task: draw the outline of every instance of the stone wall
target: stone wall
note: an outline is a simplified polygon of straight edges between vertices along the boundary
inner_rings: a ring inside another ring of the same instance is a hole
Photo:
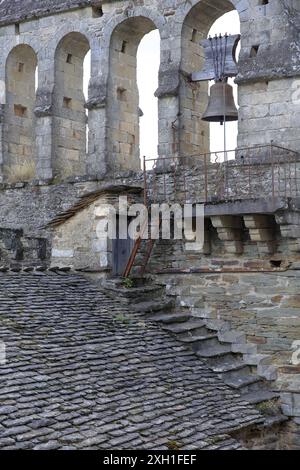
[[[57,215],[62,213],[69,209],[79,201],[81,197],[87,194],[100,189],[111,183],[110,180],[104,181],[90,180],[83,180],[76,182],[72,182],[56,185],[13,185],[4,190],[0,190],[0,218],[2,227],[11,228],[23,228],[26,234],[33,234],[46,236],[50,236],[50,231],[45,229],[45,225],[52,221]]]
[[[99,179],[95,178],[70,178],[65,183],[57,184],[45,184],[35,181],[30,184],[20,183],[11,185],[3,184],[0,190],[0,218],[2,226],[10,228],[23,228],[28,233],[39,233],[41,229],[57,215],[72,207],[81,196],[113,184],[119,185],[124,184],[144,187],[143,176],[141,172],[122,173],[114,174],[114,178]],[[249,168],[246,153],[244,159],[230,162],[227,167],[220,163],[212,163],[208,165],[208,200],[213,204],[219,203],[225,200],[253,200],[252,207],[258,204],[257,198],[266,201],[261,207],[261,214],[266,210],[270,211],[272,203],[272,169],[271,160],[266,160],[259,150],[258,156],[252,155],[261,161],[257,166],[253,162],[249,179]],[[201,203],[205,202],[205,174],[203,164],[194,158],[186,160],[185,165],[178,165],[168,172],[154,171],[148,173],[147,184],[149,195],[149,202],[196,202]],[[286,198],[299,198],[300,167],[298,161],[291,163],[278,163],[274,165],[275,179],[275,198],[283,198],[278,207],[288,208],[285,202]],[[289,154],[281,151],[276,157],[278,162],[283,162],[289,158]],[[228,190],[224,192],[224,178],[227,174]],[[291,225],[295,224],[292,220],[285,223]]]
[[[100,207],[106,202],[106,197],[100,197],[98,201],[93,203],[76,215],[62,225],[58,226],[54,231],[52,242],[52,247],[51,262],[54,267],[60,267],[69,266],[73,269],[96,271],[100,271],[111,267],[111,247],[109,247],[107,238],[100,239],[97,233],[97,224],[104,218],[103,224],[107,223],[105,208]]]
[[[231,265],[232,272],[226,273],[226,267],[224,273],[178,274],[172,278],[166,275],[159,276],[168,286],[169,295],[178,295],[178,300],[181,306],[188,305],[192,307],[195,314],[211,320],[221,320],[228,323],[232,329],[244,333],[248,342],[256,345],[259,353],[269,355],[271,364],[276,365],[282,382],[290,378],[292,383],[292,374],[299,374],[299,368],[292,366],[293,342],[300,337],[299,298],[298,291],[300,274],[298,269],[291,269],[280,272],[235,272]]]
[[[37,57],[35,52],[30,46],[24,45],[18,45],[9,54],[6,65],[6,102],[3,126],[3,154],[4,172],[5,176],[8,181],[29,181],[35,177],[36,173],[36,147],[35,142],[36,136],[34,108],[35,98],[35,78],[37,63]]]
[[[113,227],[112,223],[115,224],[113,230],[117,231],[117,220],[116,218],[119,213],[119,200],[117,192],[110,193],[105,191],[97,197],[93,197],[94,201],[90,203],[88,197],[85,205],[83,200],[81,207],[73,216],[65,221],[62,219],[61,223],[53,228],[52,243],[51,263],[53,267],[63,267],[67,266],[74,270],[84,271],[98,274],[102,272],[109,276],[112,270],[113,241],[109,234],[110,227]],[[138,195],[133,196],[128,193],[128,205],[140,201]],[[125,189],[121,196],[127,195]]]
[[[130,18],[117,26],[112,36],[109,54],[110,56],[110,71],[108,91],[108,119],[109,133],[108,138],[109,146],[110,162],[113,168],[119,170],[133,169],[138,170],[141,166],[139,155],[139,121],[141,113],[139,109],[139,93],[137,83],[137,51],[141,40],[145,34],[156,28],[155,24],[151,21],[145,18]]]
[[[49,264],[49,246],[46,239],[39,237],[29,237],[24,234],[22,230],[14,229],[0,228],[0,260],[1,272],[10,269],[17,271],[21,269],[33,269],[34,267],[38,269],[45,269]]]
[[[300,376],[300,370],[295,358],[299,358],[300,323],[299,314],[299,262],[292,265],[290,269],[279,272],[267,272],[259,271],[251,273],[235,271],[231,262],[225,262],[223,266],[224,273],[177,274],[173,273],[156,276],[157,281],[166,284],[168,294],[177,299],[178,308],[189,308],[196,317],[202,318],[209,327],[220,332],[224,330],[230,330],[233,338],[232,351],[242,353],[246,363],[258,365],[258,373],[270,379],[276,380],[275,387],[281,394],[281,402],[283,411],[287,416],[294,417],[299,425],[300,407],[300,396],[299,392]]]
[[[241,120],[247,122],[247,125],[240,128],[238,145],[244,147],[255,145],[259,145],[273,141],[294,150],[299,150],[299,133],[300,103],[298,99],[297,87],[299,87],[300,83],[291,77],[282,79],[244,85],[240,94],[239,102],[240,106],[239,112]]]
[[[89,43],[84,35],[77,33],[71,33],[63,38],[57,49],[55,59],[55,81],[53,110],[54,116],[53,125],[54,135],[56,136],[54,148],[53,171],[54,177],[59,179],[69,177],[75,175],[83,175],[87,174],[86,163],[87,135],[87,116],[85,106],[85,99],[83,91],[83,71],[84,59],[89,49]]]

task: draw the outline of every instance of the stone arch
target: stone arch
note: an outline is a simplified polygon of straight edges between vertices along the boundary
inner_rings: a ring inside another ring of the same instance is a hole
[[[202,10],[204,13],[208,12],[208,17],[211,18],[216,15],[215,21],[220,16],[220,12],[227,12],[223,10],[231,11],[235,9],[238,13],[241,22],[245,21],[248,17],[251,10],[251,6],[249,0],[190,0],[184,3],[181,8],[177,8],[175,16],[178,24],[177,30],[181,29],[186,18],[193,10],[195,13],[195,7]]]
[[[108,146],[109,164],[111,169],[120,170],[140,170],[139,140],[139,120],[140,116],[139,103],[139,95],[137,83],[137,50],[142,39],[149,32],[157,29],[157,25],[148,17],[134,15],[117,24],[114,29],[110,37],[109,60],[109,72],[107,92],[108,100],[107,114],[108,122]]]
[[[71,32],[62,38],[56,48],[54,65],[55,75],[53,102],[54,155],[53,164],[54,176],[61,178],[86,174],[86,134],[87,118],[85,106],[85,100],[83,88],[83,70],[84,60],[86,55],[90,49],[90,44],[87,38],[82,33],[76,32]]]
[[[58,49],[66,37],[73,34],[78,34],[85,38],[89,45],[89,50],[91,51],[92,57],[91,63],[92,67],[92,75],[96,75],[99,71],[99,60],[101,52],[100,49],[100,42],[98,37],[89,30],[84,22],[75,22],[71,24],[67,23],[62,25],[55,30],[55,35],[48,41],[47,46],[47,56],[53,57],[54,62],[55,58]],[[54,77],[52,79],[54,82]],[[43,54],[43,51],[40,53]]]
[[[130,19],[139,18],[143,18],[153,23],[154,26],[153,29],[158,29],[160,33],[162,40],[165,35],[167,23],[165,17],[158,12],[159,11],[150,10],[145,7],[135,7],[134,10],[127,10],[127,13],[120,15],[116,16],[112,16],[107,22],[103,29],[102,40],[103,48],[106,49],[110,45],[113,33],[117,28],[125,22]]]
[[[35,116],[34,112],[36,93],[36,71],[38,63],[37,55],[33,48],[26,44],[21,44],[13,48],[8,55],[6,62],[5,78],[6,86],[6,102],[4,114],[4,175],[7,180],[12,182],[23,181],[29,181],[35,178],[37,158],[35,140],[36,135],[35,128]]]
[[[201,69],[204,64],[205,56],[200,42],[207,37],[210,30],[217,19],[229,12],[234,10],[237,5],[241,10],[241,2],[234,0],[205,0],[205,2],[201,1],[192,1],[193,5],[185,16],[182,24],[181,35],[181,68],[180,101],[181,129],[179,146],[181,155],[199,155],[210,152],[210,128],[209,123],[202,121],[201,118],[207,106],[208,98],[208,82],[202,82],[192,83],[188,80],[191,73]],[[240,13],[245,14],[245,6]]]

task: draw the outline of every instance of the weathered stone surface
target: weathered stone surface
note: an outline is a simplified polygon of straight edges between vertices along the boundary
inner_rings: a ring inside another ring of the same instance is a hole
[[[184,449],[192,444],[196,448],[209,447],[218,440],[212,447],[221,448],[225,440],[222,436],[230,431],[261,422],[262,418],[256,409],[244,402],[233,392],[189,350],[153,324],[142,322],[143,316],[123,307],[77,275],[62,275],[2,274],[0,278],[0,337],[7,345],[7,363],[0,368],[1,428],[0,447],[47,449],[84,448],[102,449],[151,448],[168,449],[168,441],[173,441],[175,429],[178,446]],[[239,443],[233,440],[227,445],[231,448],[239,447]]]
[[[49,12],[54,13],[74,8],[83,7],[95,3],[95,0],[43,0],[42,2],[39,0],[32,0],[24,2],[23,0],[15,0],[14,2],[7,0],[1,2],[0,10],[1,18],[1,23],[4,24],[20,21],[49,14]]]

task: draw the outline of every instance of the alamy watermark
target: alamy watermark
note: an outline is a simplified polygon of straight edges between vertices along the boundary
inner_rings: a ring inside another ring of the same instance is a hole
[[[97,225],[97,236],[100,240],[108,238],[112,240],[118,239],[123,240],[130,239],[135,240],[139,238],[146,240],[159,240],[157,239],[168,240],[172,239],[179,240],[184,240],[188,242],[195,242],[198,250],[204,245],[204,204],[189,204],[181,205],[175,203],[171,205],[166,203],[162,204],[153,204],[148,207],[142,204],[128,204],[128,198],[125,196],[120,196],[117,207],[108,204],[100,205],[95,208],[95,216],[99,219]]]

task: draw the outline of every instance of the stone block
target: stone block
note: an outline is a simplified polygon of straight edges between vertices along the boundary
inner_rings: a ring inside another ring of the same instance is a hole
[[[248,355],[252,355],[257,353],[257,347],[258,346],[245,343],[234,343],[232,346],[232,352],[236,353],[240,353]]]
[[[218,237],[220,240],[227,241],[241,241],[243,236],[242,231],[239,229],[223,228],[219,228],[217,229],[218,233]]]
[[[249,233],[250,235],[251,240],[257,242],[262,242],[273,241],[275,238],[275,234],[272,230],[268,229],[250,229]]]
[[[271,227],[275,224],[273,218],[267,215],[245,215],[244,218],[245,226],[250,229],[266,229]]]
[[[292,240],[288,240],[288,248],[290,252],[295,253],[300,253],[300,238],[298,239]]]
[[[229,254],[242,254],[244,250],[243,243],[239,241],[225,241],[224,243],[225,251]]]
[[[206,254],[210,254],[211,250],[211,246],[209,242],[200,243],[194,242],[188,242],[190,243],[185,243],[185,251],[188,252],[196,252]]]
[[[300,239],[300,225],[281,225],[280,228],[281,233],[282,237],[287,238],[296,239]]]
[[[259,254],[262,255],[274,254],[276,251],[277,246],[277,242],[273,241],[268,242],[268,241],[266,242],[258,242],[257,246]]]
[[[52,249],[52,254],[51,252],[52,258],[73,258],[74,256],[74,250],[72,249]]]
[[[242,227],[242,218],[237,216],[213,216],[212,218],[211,216],[211,221],[214,227],[217,228],[228,228],[241,229]]]

